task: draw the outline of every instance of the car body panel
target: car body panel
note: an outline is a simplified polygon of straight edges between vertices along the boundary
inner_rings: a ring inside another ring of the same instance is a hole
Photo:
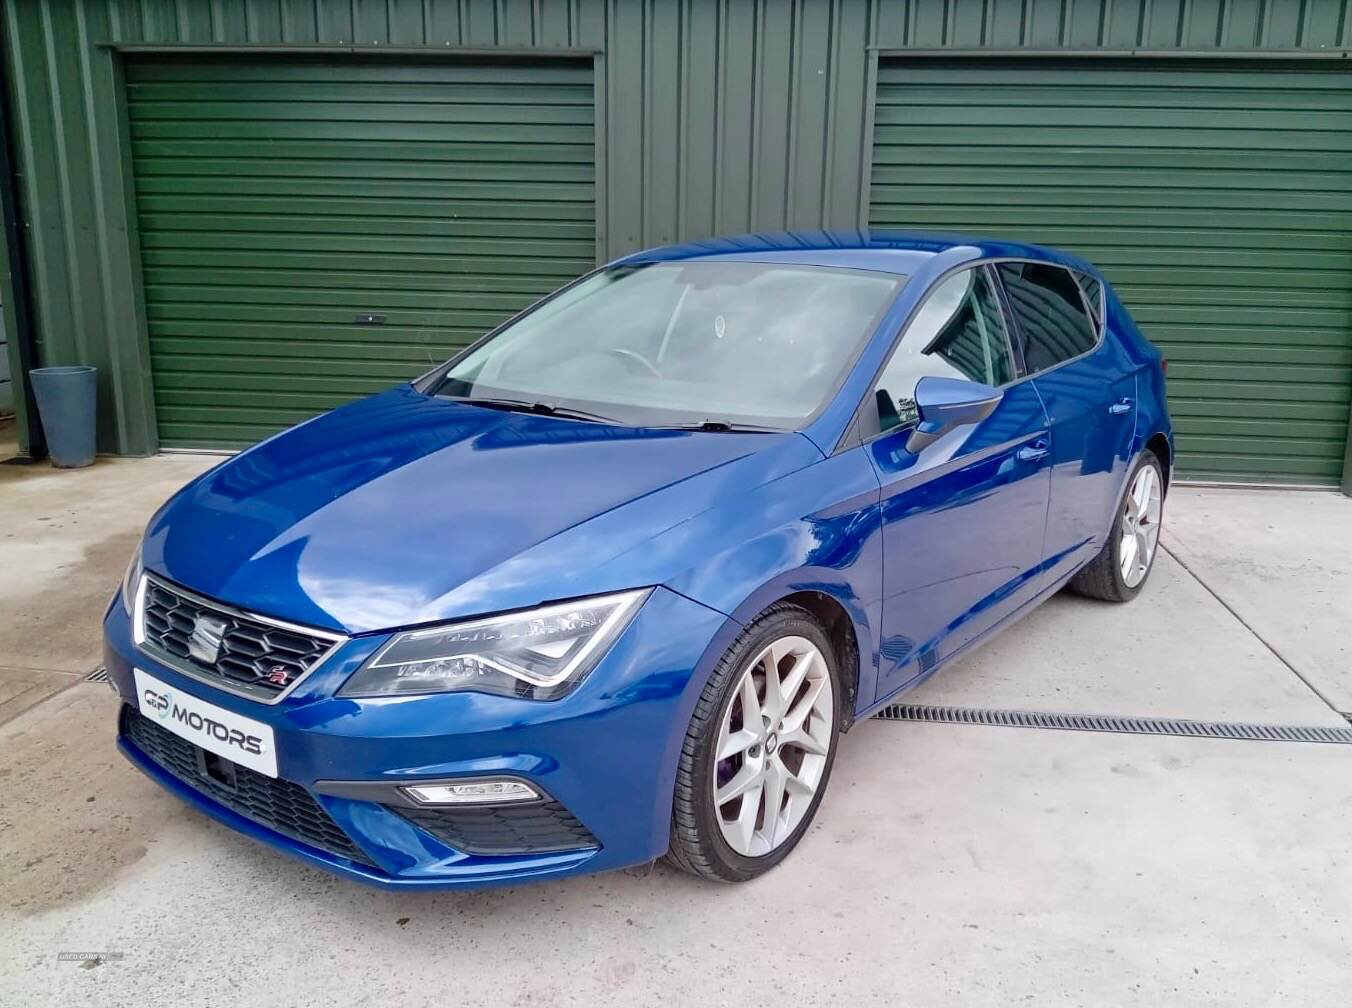
[[[725,616],[673,592],[659,588],[600,664],[575,691],[560,701],[536,703],[472,692],[367,699],[334,696],[338,686],[384,638],[354,639],[295,693],[273,708],[215,690],[139,652],[131,642],[129,619],[115,602],[106,621],[105,663],[117,692],[130,703],[136,699],[132,668],[141,668],[171,687],[270,725],[276,734],[279,776],[314,790],[319,781],[357,780],[395,783],[497,772],[526,776],[563,804],[599,839],[602,850],[587,860],[591,870],[621,867],[657,858],[666,848],[677,754],[704,681],[697,676],[719,657],[739,627]],[[335,871],[354,867],[363,881],[430,879],[456,885],[472,880],[494,864],[503,869],[511,858],[466,858],[419,832],[419,844],[409,847],[410,826],[376,804],[317,795],[318,799],[381,868],[375,875],[353,864],[328,863]],[[261,838],[283,849],[306,846],[263,828]],[[522,858],[519,867],[532,878],[534,860]],[[595,739],[597,744],[578,746],[578,737]],[[673,637],[667,630],[674,625],[686,631]]]
[[[550,560],[576,574],[603,563],[605,556],[653,533],[650,525],[610,521],[604,535],[575,531],[611,510],[680,486],[678,515],[705,505],[696,499],[707,484],[757,485],[783,464],[794,468],[820,456],[794,434],[753,436],[620,428],[568,419],[501,412],[432,398],[404,386],[349,405],[253,449],[184,488],[150,523],[143,552],[146,568],[207,596],[293,622],[352,633],[431,622],[633,586],[574,577],[572,589],[551,588],[550,599],[540,597],[540,584],[557,584],[540,565],[551,550],[567,554]],[[510,571],[526,561],[536,569],[529,585],[520,589]],[[716,472],[703,482],[690,478]]]
[[[866,446],[882,485],[882,516],[885,562],[879,689],[886,695],[957,650],[1020,605],[1041,587],[1035,574],[1042,555],[1050,482],[1050,458],[1041,452],[1048,436],[1046,415],[1036,387],[1026,380],[1007,387],[997,409],[979,424],[959,428],[914,454],[906,446],[908,430],[884,433]]]
[[[1166,404],[1161,352],[1146,340],[1110,286],[1095,270],[1089,270],[1104,283],[1106,313],[1103,339],[1092,352],[1032,378],[1044,398],[1051,426],[1054,466],[1045,563],[1054,578],[1068,577],[1098,554],[1126,488],[1126,478],[1135,460],[1153,436],[1162,436],[1170,446],[1168,463],[1173,463],[1173,431]]]
[[[1161,361],[1106,283],[1104,344],[1080,360],[1006,385],[995,412],[910,453],[904,430],[864,440],[858,421],[871,404],[874,379],[924,296],[953,270],[1003,259],[1034,259],[1100,274],[1073,256],[1017,243],[941,235],[862,232],[740,236],[636,253],[622,263],[686,260],[790,262],[905,274],[905,282],[825,404],[795,433],[745,433],[628,428],[476,407],[423,394],[438,372],[307,422],[240,454],[183,488],[149,523],[142,553],[147,571],[244,610],[346,635],[332,656],[271,705],[217,689],[155,660],[133,643],[130,614],[116,598],[105,616],[106,665],[123,702],[136,704],[133,668],[141,668],[167,685],[274,728],[280,777],[303,786],[375,864],[365,867],[247,820],[164,772],[126,737],[119,743],[132,761],[171,791],[236,829],[346,876],[390,888],[480,886],[603,870],[651,860],[667,849],[676,766],[695,704],[729,644],[770,604],[799,592],[844,611],[858,650],[853,715],[863,716],[1025,614],[1073,575],[1105,535],[1130,465],[1152,436],[1171,440]],[[549,602],[651,586],[652,592],[630,624],[574,692],[547,702],[473,692],[357,699],[339,696],[340,686],[394,633],[404,628],[525,609]],[[377,785],[487,774],[516,774],[560,801],[594,834],[600,846],[544,855],[482,856],[455,851],[379,803],[324,791],[333,781]],[[1134,400],[1130,413],[1106,412],[1117,397]]]
[[[1135,433],[1137,375],[1118,342],[1109,338],[1084,357],[1032,378],[1045,403],[1050,431],[1053,471],[1045,555],[1057,558],[1057,563],[1077,566],[1093,558],[1103,543],[1126,471],[1132,461]]]
[[[800,592],[816,592],[833,598],[850,618],[861,660],[857,675],[857,703],[866,705],[874,694],[883,570],[878,481],[862,449],[821,459],[810,467],[766,485],[753,497],[757,507],[749,509],[747,500],[734,497],[655,538],[643,551],[660,568],[680,568],[665,584],[745,625],[773,602]]]
[[[1167,405],[1166,380],[1162,353],[1146,339],[1112,288],[1105,284],[1107,330],[1131,361],[1131,367],[1136,376],[1135,427],[1130,456],[1135,457],[1153,437],[1162,436],[1169,445],[1169,457],[1166,478],[1172,475],[1174,433]]]

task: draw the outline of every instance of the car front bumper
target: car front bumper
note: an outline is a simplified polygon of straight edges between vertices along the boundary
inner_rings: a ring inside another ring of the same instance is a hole
[[[299,858],[347,877],[386,888],[452,888],[485,886],[614,869],[651,861],[667,850],[676,763],[690,716],[711,666],[738,628],[720,613],[659,587],[594,671],[573,693],[558,701],[539,702],[471,693],[365,699],[335,697],[338,687],[386,637],[380,634],[350,639],[281,703],[270,705],[215,689],[153,659],[132,643],[130,619],[116,600],[105,617],[105,660],[112,684],[123,700],[117,745],[131,762],[166,789],[230,827]],[[134,667],[192,696],[272,727],[278,763],[277,780],[233,766],[226,784],[203,761],[200,750],[137,713]],[[403,797],[398,785],[504,775],[525,780],[545,796],[539,804],[432,816]]]

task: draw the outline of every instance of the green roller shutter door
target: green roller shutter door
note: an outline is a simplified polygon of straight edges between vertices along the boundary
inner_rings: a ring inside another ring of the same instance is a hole
[[[244,445],[322,410],[414,376],[540,296],[595,265],[594,98],[590,64],[558,62],[477,64],[341,60],[137,57],[127,66],[128,109],[159,435],[164,446]]]
[[[1225,63],[984,62],[944,63],[914,60],[882,64],[879,71],[870,198],[871,224],[965,231],[1020,238],[1071,249],[1103,267],[1144,331],[1168,356],[1170,402],[1178,436],[1180,473],[1194,477],[1334,483],[1341,473],[1352,392],[1352,75],[1342,68],[1297,70]]]

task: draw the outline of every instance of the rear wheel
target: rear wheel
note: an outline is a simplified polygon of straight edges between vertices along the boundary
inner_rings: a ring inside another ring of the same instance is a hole
[[[1153,566],[1161,530],[1164,483],[1162,466],[1152,451],[1146,451],[1139,458],[1128,479],[1127,490],[1102,551],[1071,580],[1070,587],[1080,594],[1109,601],[1124,602],[1134,598],[1143,587]]]
[[[719,662],[693,714],[678,766],[669,861],[683,870],[710,880],[743,881],[756,877],[784,859],[806,832],[824,793],[834,759],[839,729],[840,680],[835,657],[825,632],[804,609],[779,603],[765,612],[746,629]]]

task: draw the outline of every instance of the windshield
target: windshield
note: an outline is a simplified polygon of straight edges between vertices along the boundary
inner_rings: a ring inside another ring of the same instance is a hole
[[[440,395],[471,399],[499,399],[538,404],[560,412],[569,409],[633,426],[724,424],[791,430],[815,414],[834,391],[863,342],[905,281],[903,276],[840,268],[737,262],[691,262],[616,267],[596,273],[516,321],[453,364],[434,391]]]

